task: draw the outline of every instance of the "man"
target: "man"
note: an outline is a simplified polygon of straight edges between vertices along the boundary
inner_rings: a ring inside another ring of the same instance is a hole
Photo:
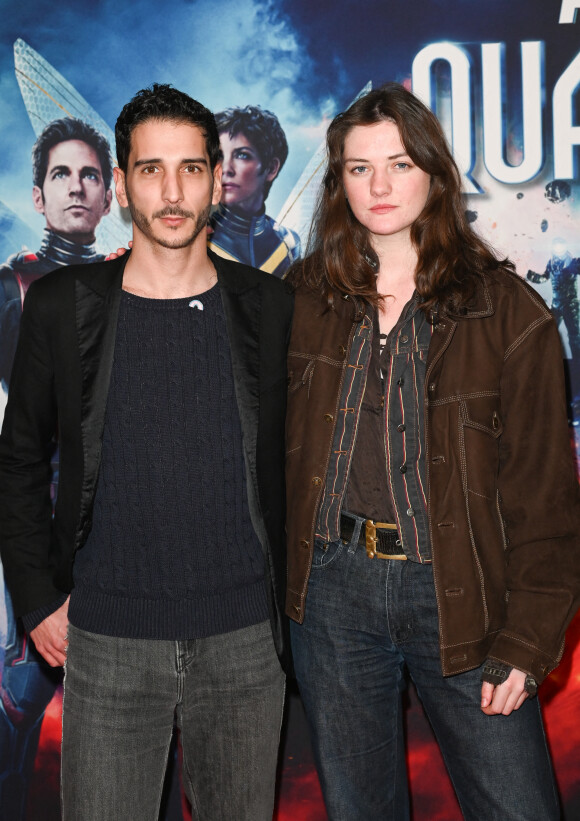
[[[232,108],[219,112],[216,116],[223,158],[222,196],[220,205],[211,218],[210,248],[223,257],[247,263],[280,277],[300,255],[300,240],[297,234],[281,225],[265,213],[265,200],[288,155],[288,147],[285,135],[276,116],[260,107],[247,106],[243,108]]]
[[[103,216],[109,214],[112,195],[112,163],[108,141],[88,124],[73,118],[63,118],[50,123],[39,136],[32,150],[33,180],[32,198],[36,211],[44,215],[46,222],[43,241],[39,252],[22,251],[13,255],[0,268],[0,378],[4,388],[8,386],[18,331],[22,304],[27,288],[32,281],[60,266],[100,261],[104,258],[95,251],[95,230]]]
[[[207,253],[206,226],[210,210],[222,193],[218,131],[210,111],[170,86],[155,85],[138,93],[124,108],[115,126],[119,167],[113,171],[119,203],[130,208],[133,224],[133,253],[111,262],[63,269],[32,285],[27,296],[0,446],[0,530],[3,560],[16,611],[23,615],[36,646],[51,665],[67,663],[63,709],[62,789],[63,817],[69,821],[121,818],[157,819],[174,713],[181,730],[184,784],[197,818],[271,820],[284,681],[277,655],[285,662],[284,589],[284,466],[285,355],[293,302],[285,286],[274,278]],[[51,528],[47,451],[57,421],[61,453],[59,493]]]
[[[33,180],[33,200],[36,210],[45,216],[46,224],[42,246],[37,253],[25,251],[14,254],[0,269],[0,379],[3,388],[7,390],[13,362],[24,297],[30,283],[53,269],[67,264],[93,262],[104,258],[95,251],[95,230],[103,216],[109,213],[111,201],[112,163],[108,141],[88,124],[71,117],[52,121],[38,137],[32,152]],[[6,593],[8,631],[0,694],[0,819],[23,820],[28,785],[32,775],[43,715],[62,676],[60,670],[52,670],[27,640],[21,622],[15,618],[10,598]]]

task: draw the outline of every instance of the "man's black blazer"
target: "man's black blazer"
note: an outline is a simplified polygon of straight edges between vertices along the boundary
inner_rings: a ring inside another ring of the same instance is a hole
[[[29,613],[52,602],[73,586],[72,569],[75,551],[82,548],[89,534],[100,461],[103,427],[113,356],[125,257],[113,261],[58,269],[33,283],[27,293],[0,443],[0,546],[5,575],[17,616]],[[251,519],[264,551],[268,600],[275,646],[284,664],[289,654],[284,615],[286,567],[285,548],[284,432],[286,399],[286,355],[294,299],[285,284],[273,276],[210,254],[218,275],[230,342],[235,388],[242,429]],[[58,496],[53,519],[49,491],[50,457],[57,429],[60,455]]]

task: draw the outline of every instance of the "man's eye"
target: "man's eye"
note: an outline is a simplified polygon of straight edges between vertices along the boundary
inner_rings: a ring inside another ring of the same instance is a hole
[[[89,172],[84,175],[84,178],[89,180],[92,182],[98,182],[99,178],[97,174],[93,172]]]
[[[67,174],[63,171],[58,171],[53,174],[53,179],[62,179],[66,178]]]
[[[150,175],[151,174],[155,174],[157,171],[157,167],[152,165],[150,166],[144,166],[142,170],[144,174]]]
[[[184,169],[187,173],[192,174],[200,173],[200,167],[194,164],[190,164],[184,167]]]

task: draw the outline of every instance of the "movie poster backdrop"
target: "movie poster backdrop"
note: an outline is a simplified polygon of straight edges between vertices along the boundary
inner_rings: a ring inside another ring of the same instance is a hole
[[[51,122],[72,116],[84,122],[114,145],[112,129],[120,109],[137,90],[156,81],[172,83],[217,112],[258,107],[273,114],[277,124],[266,140],[285,138],[289,151],[262,192],[269,245],[260,244],[250,219],[235,243],[228,233],[228,204],[236,204],[234,187],[223,198],[213,240],[224,253],[280,275],[306,245],[310,219],[324,163],[324,136],[329,120],[366,90],[393,79],[416,91],[440,117],[462,172],[468,218],[495,248],[514,259],[519,274],[533,284],[551,308],[559,324],[567,377],[571,449],[580,450],[580,221],[578,170],[580,155],[580,3],[568,0],[372,0],[364,4],[343,0],[314,4],[301,0],[181,0],[165,6],[148,0],[133,4],[104,1],[96,3],[3,0],[0,41],[0,263],[0,363],[10,362],[23,296],[30,281],[45,272],[47,258],[63,265],[72,247],[54,248],[44,230],[49,216],[34,191],[30,152],[36,139]],[[0,594],[0,660],[4,660],[0,704],[0,821],[51,821],[59,818],[58,779],[62,688],[59,675],[39,665]],[[539,691],[566,819],[580,819],[580,618],[570,626],[564,660]],[[408,760],[415,821],[453,821],[461,816],[439,753],[412,686],[407,695]],[[281,780],[276,815],[277,821],[322,821],[326,818],[299,699],[291,687],[282,754]],[[129,221],[114,201],[91,218],[96,241],[89,254],[105,254],[130,240]],[[173,765],[167,783],[163,815],[169,821],[189,818]],[[6,401],[7,378],[1,373],[0,418]]]

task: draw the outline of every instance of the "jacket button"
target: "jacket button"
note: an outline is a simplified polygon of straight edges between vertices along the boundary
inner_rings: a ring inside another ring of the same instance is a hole
[[[331,414],[328,413],[323,416],[325,422],[329,423],[333,422],[334,418],[332,414]]]
[[[322,481],[320,477],[315,476],[315,477],[312,478],[312,485],[316,487],[320,486],[322,483]]]
[[[309,541],[304,539],[301,539],[299,543],[300,547],[304,549],[309,549]]]
[[[301,611],[299,606],[295,605],[293,605],[293,610],[299,615]]]
[[[428,387],[429,392],[433,393],[435,391],[435,387],[436,387],[435,383],[430,383]]]
[[[338,351],[339,349],[339,353],[341,356],[345,356],[346,354],[346,347],[342,345],[340,345]]]
[[[499,428],[499,420],[498,416],[496,412],[494,412],[492,418],[492,426],[493,430],[498,430]]]

